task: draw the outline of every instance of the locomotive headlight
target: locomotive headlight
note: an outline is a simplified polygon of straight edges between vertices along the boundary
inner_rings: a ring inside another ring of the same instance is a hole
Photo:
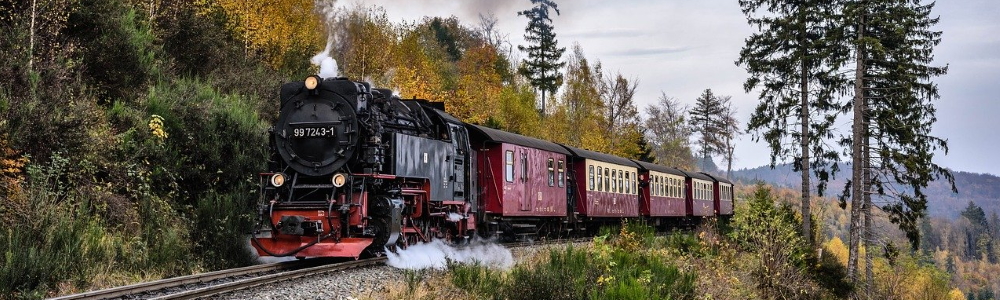
[[[341,187],[346,183],[346,179],[347,179],[345,175],[341,173],[336,173],[332,178],[332,184],[336,187]]]
[[[313,90],[318,86],[320,78],[316,75],[311,75],[313,76],[306,77],[304,81],[305,87],[309,90]]]
[[[277,174],[273,174],[270,178],[270,182],[272,186],[276,187],[280,187],[284,184],[286,179],[284,174],[280,173],[275,173]]]

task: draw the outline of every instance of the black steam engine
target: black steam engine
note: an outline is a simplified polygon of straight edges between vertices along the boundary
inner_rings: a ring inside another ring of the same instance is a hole
[[[261,173],[262,189],[259,211],[259,224],[251,242],[261,256],[288,256],[307,257],[318,256],[359,257],[363,252],[376,253],[397,246],[403,247],[433,238],[466,239],[475,231],[474,200],[470,192],[472,167],[468,135],[463,123],[443,111],[443,105],[422,100],[401,100],[388,90],[371,88],[368,84],[345,79],[310,76],[304,81],[284,84],[281,89],[280,115],[277,123],[270,129],[271,153],[268,173]]]

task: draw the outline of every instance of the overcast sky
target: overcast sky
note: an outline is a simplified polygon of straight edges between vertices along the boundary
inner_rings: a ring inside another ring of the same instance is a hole
[[[664,93],[690,106],[704,89],[710,88],[718,95],[730,95],[738,108],[740,121],[745,124],[757,102],[756,91],[748,95],[741,87],[748,74],[735,64],[745,39],[752,31],[741,12],[737,0],[634,0],[630,1],[556,0],[562,15],[554,16],[554,25],[560,45],[568,48],[574,43],[580,43],[588,59],[601,61],[606,71],[617,71],[639,81],[635,102],[641,111]],[[935,104],[938,121],[932,133],[949,141],[949,155],[938,154],[934,159],[938,164],[954,170],[1000,174],[1000,161],[994,153],[1000,145],[1000,114],[1000,44],[1000,0],[949,0],[938,2],[932,13],[942,18],[936,29],[944,32],[942,42],[935,50],[937,64],[949,66],[949,73],[934,80],[939,85],[941,97]],[[507,35],[513,45],[521,45],[527,20],[515,13],[531,7],[530,1],[488,0],[369,0],[362,3],[384,6],[392,22],[417,20],[425,16],[456,16],[469,26],[478,25],[478,13],[492,12],[498,17],[498,29]],[[745,135],[736,146],[734,169],[765,165],[769,162],[768,149]],[[849,128],[849,119],[841,118],[840,123]],[[342,1],[340,6],[356,2]]]

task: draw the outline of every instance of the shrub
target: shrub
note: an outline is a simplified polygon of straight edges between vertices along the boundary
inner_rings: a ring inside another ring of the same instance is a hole
[[[733,229],[730,233],[730,238],[740,249],[749,253],[743,262],[749,270],[749,274],[761,296],[768,299],[815,299],[819,289],[809,279],[807,254],[810,252],[798,230],[799,226],[793,210],[788,205],[776,206],[774,197],[769,187],[759,184],[749,198],[744,210],[737,211],[732,221]]]

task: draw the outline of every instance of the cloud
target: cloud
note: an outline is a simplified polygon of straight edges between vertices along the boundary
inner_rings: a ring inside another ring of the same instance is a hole
[[[641,30],[631,29],[610,29],[608,30],[604,30],[580,32],[573,32],[563,35],[563,37],[574,39],[588,39],[595,38],[593,39],[608,38],[628,38],[637,37],[649,34]]]
[[[680,53],[685,52],[691,49],[691,47],[657,47],[655,48],[634,48],[626,49],[618,51],[612,51],[603,53],[604,55],[615,56],[624,56],[628,57],[643,56],[652,56],[670,54]]]

